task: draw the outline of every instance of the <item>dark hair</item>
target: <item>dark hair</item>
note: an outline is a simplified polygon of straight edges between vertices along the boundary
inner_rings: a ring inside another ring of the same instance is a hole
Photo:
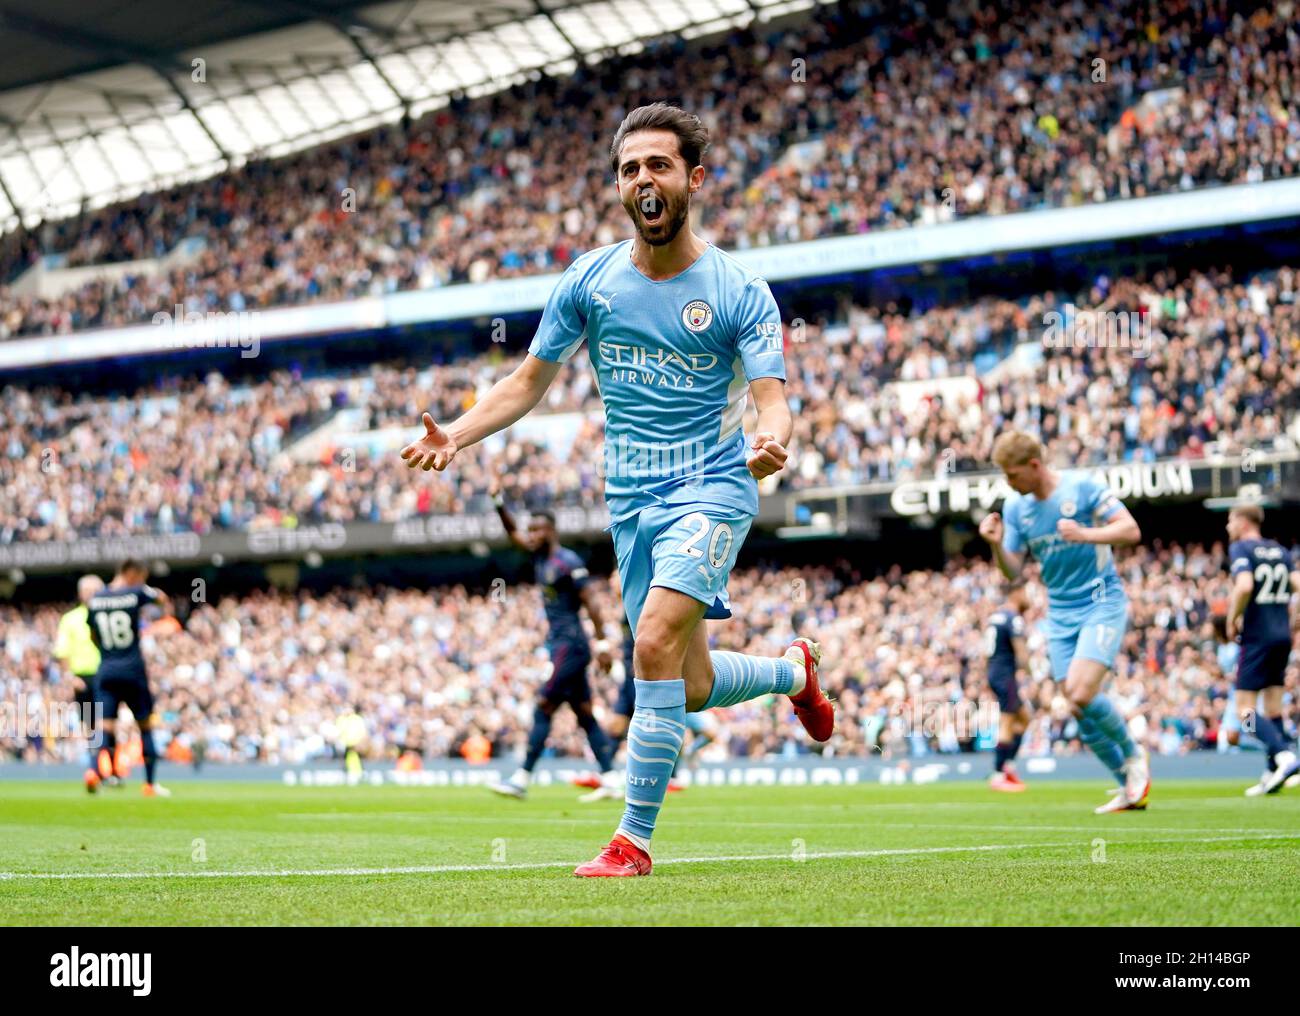
[[[118,574],[124,574],[128,572],[141,572],[147,575],[149,570],[146,565],[138,559],[132,558],[123,559],[118,568]]]
[[[660,129],[672,131],[678,138],[680,154],[690,170],[699,165],[710,144],[708,130],[697,116],[662,101],[638,107],[626,116],[615,133],[610,150],[611,169],[617,174],[622,145],[627,135],[639,130]]]
[[[556,521],[554,513],[548,509],[541,510],[530,512],[530,524],[539,520],[544,520],[554,529],[556,525]]]

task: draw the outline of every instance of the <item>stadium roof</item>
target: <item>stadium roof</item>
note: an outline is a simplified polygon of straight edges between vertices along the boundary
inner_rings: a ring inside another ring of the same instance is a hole
[[[578,65],[641,49],[642,41],[672,33],[692,37],[814,6],[827,0],[602,0],[585,4],[562,0],[418,0],[364,5],[338,0],[75,0],[5,0],[0,7],[0,229],[73,215],[84,205],[94,207],[215,173],[253,157],[281,155],[442,105],[454,91],[476,94],[503,89],[536,72],[569,73]]]

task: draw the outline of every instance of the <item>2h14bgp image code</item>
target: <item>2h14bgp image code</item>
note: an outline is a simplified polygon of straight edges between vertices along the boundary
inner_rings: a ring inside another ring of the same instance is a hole
[[[1300,660],[1292,656],[1300,614],[1300,30],[1295,4],[876,0],[505,0],[495,3],[2,0],[0,25],[0,920],[37,959],[15,966],[42,989],[186,999],[202,953],[268,960],[297,926],[998,927],[944,949],[873,931],[873,953],[942,986],[970,961],[1049,979],[1069,955],[1080,993],[1235,992],[1280,983],[1280,936],[1300,922]],[[387,940],[333,931],[340,955]],[[278,927],[274,941],[209,929]]]

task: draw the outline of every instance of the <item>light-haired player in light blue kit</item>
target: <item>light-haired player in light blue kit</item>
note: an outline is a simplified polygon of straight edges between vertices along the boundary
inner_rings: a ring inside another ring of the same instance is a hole
[[[781,658],[708,651],[704,618],[730,618],[726,581],[758,509],[757,480],[785,468],[792,421],[784,390],[783,328],[775,300],[764,280],[687,228],[691,196],[704,184],[708,133],[697,117],[659,102],[629,112],[613,138],[610,157],[619,197],[636,229],[637,237],[583,254],[566,270],[548,300],[537,334],[523,363],[445,430],[424,414],[425,435],[400,453],[410,467],[445,469],[457,451],[509,426],[538,404],[561,367],[585,341],[606,410],[605,488],[625,610],[635,635],[635,709],[629,726],[624,817],[612,841],[596,859],[575,869],[578,876],[645,875],[651,871],[649,843],[684,736],[686,712],[723,707],[771,693],[790,695],[796,714],[815,741],[829,740],[835,716],[817,681],[820,647],[809,638],[797,638]],[[741,432],[747,394],[759,414],[752,441]]]
[[[991,546],[996,565],[1009,579],[1020,576],[1027,551],[1037,558],[1048,594],[1048,612],[1044,628],[1054,680],[1064,683],[1064,693],[1074,712],[1083,741],[1111,771],[1121,786],[1111,801],[1097,808],[1096,813],[1145,809],[1150,788],[1149,765],[1145,750],[1135,743],[1113,703],[1100,691],[1107,674],[1111,670],[1128,623],[1128,601],[1113,562],[1111,546],[1136,544],[1142,535],[1133,517],[1106,484],[1081,471],[1058,474],[1044,462],[1042,446],[1033,436],[1012,430],[998,436],[992,455],[1014,493],[1005,500],[1002,514],[991,513],[980,524],[980,533]]]

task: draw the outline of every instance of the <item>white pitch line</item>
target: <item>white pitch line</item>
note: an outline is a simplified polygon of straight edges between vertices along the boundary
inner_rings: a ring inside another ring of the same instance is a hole
[[[1216,827],[1194,828],[1136,825],[1125,828],[1117,825],[1104,826],[1100,822],[1091,826],[1075,825],[1049,825],[1030,823],[1010,824],[905,822],[882,825],[880,829],[945,829],[952,830],[973,829],[993,831],[1059,831],[1109,835],[1121,833],[1182,833],[1188,836],[1207,833],[1235,833],[1244,838],[1286,835],[1282,829],[1242,829],[1238,827]],[[843,825],[861,825],[861,823],[819,823],[820,827]],[[792,825],[796,823],[770,823],[774,825]],[[745,823],[745,828],[762,823]],[[690,824],[710,824],[693,822]],[[804,826],[808,823],[798,823]]]
[[[200,878],[354,877],[534,870],[571,867],[572,860],[515,864],[444,865],[361,868],[218,871],[113,872],[0,872],[0,880],[42,880]],[[1089,847],[1090,841],[1001,844],[815,852],[801,854],[801,861],[813,860],[907,856],[1048,848],[1052,849]],[[795,861],[793,853],[776,854],[724,855],[664,859],[654,862],[660,866],[668,865],[778,861]],[[1125,847],[1161,844],[1231,842],[1254,840],[1300,840],[1300,833],[1211,837],[1193,841],[1185,838],[1126,841],[1115,845]]]

